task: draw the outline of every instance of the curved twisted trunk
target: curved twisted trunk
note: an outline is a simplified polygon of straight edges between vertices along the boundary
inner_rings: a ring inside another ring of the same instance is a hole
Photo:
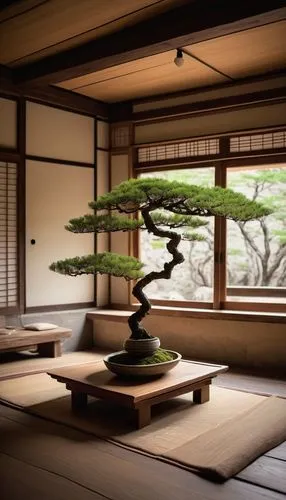
[[[160,237],[166,237],[170,239],[166,247],[169,252],[173,257],[171,261],[164,264],[164,270],[157,272],[153,271],[147,274],[147,275],[137,282],[132,291],[133,296],[141,303],[141,305],[138,310],[129,317],[128,322],[131,332],[130,338],[137,339],[149,338],[152,337],[144,328],[140,323],[144,317],[148,314],[151,308],[151,304],[143,291],[146,286],[153,281],[159,279],[170,279],[173,268],[184,261],[184,257],[177,249],[178,246],[181,240],[181,236],[175,232],[168,230],[159,229],[154,223],[151,217],[150,212],[153,210],[149,208],[141,211],[148,232]]]

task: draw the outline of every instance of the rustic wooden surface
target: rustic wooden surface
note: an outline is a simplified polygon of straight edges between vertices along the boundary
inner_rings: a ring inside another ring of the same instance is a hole
[[[61,346],[60,341],[71,336],[72,331],[69,329],[59,327],[51,330],[36,331],[21,329],[12,330],[6,334],[0,335],[0,352],[4,352],[27,347],[33,345],[39,345],[39,353],[48,357],[56,357],[61,355]]]
[[[18,353],[0,353],[0,381],[3,380],[23,376],[45,372],[51,369],[63,366],[81,364],[90,362],[93,363],[103,358],[104,355],[109,354],[105,351],[101,351],[97,348],[96,352],[91,350],[89,351],[82,351],[65,353],[59,358],[40,357],[36,354],[24,352]]]
[[[243,471],[238,474],[238,478],[245,481],[250,482],[254,482],[264,487],[269,488],[275,491],[286,494],[286,466],[285,457],[279,460],[272,458],[268,456],[262,456],[256,460]]]
[[[18,377],[37,373],[46,372],[52,369],[69,365],[81,364],[101,359],[111,351],[97,348],[98,347],[93,350],[65,353],[59,358],[49,358],[45,357],[41,358],[39,356],[29,353],[0,353],[0,380]],[[266,395],[272,394],[278,396],[286,398],[286,372],[285,377],[275,378],[271,377],[271,374],[257,374],[256,371],[252,373],[230,368],[227,372],[220,374],[213,379],[212,383],[226,388]]]
[[[194,390],[194,401],[198,404],[203,404],[209,400],[209,387],[212,377],[227,370],[228,366],[224,366],[202,363],[194,363],[182,361],[172,370],[168,372],[162,377],[157,378],[125,379],[120,378],[108,371],[103,361],[99,361],[95,366],[88,365],[70,366],[48,371],[48,374],[60,382],[65,383],[67,389],[71,390],[71,406],[73,411],[78,412],[87,405],[87,395],[109,400],[137,410],[137,427],[141,428],[151,423],[151,406]]]
[[[215,484],[185,470],[83,433],[59,424],[55,424],[7,407],[0,406],[0,425],[2,431],[0,443],[0,470],[1,500],[21,500],[25,498],[32,500],[63,500],[67,499],[96,500],[108,499],[113,500],[184,500],[281,500],[285,498],[286,449],[283,445],[279,460],[265,455],[248,467],[237,476],[223,484]],[[257,467],[261,469],[261,473],[257,473]]]
[[[108,396],[111,400],[119,401],[120,399],[125,405],[129,404],[134,407],[138,402],[153,398],[172,391],[178,391],[186,387],[186,392],[192,391],[191,386],[196,383],[205,380],[209,383],[209,379],[227,370],[227,366],[202,363],[194,363],[185,361],[181,361],[174,369],[168,372],[163,376],[150,381],[150,377],[146,379],[127,379],[120,378],[111,373],[106,367],[103,360],[94,366],[84,365],[59,368],[54,370],[49,370],[48,374],[60,381],[66,383],[72,387],[78,392],[83,392],[100,397]]]
[[[230,370],[227,372],[221,374],[213,380],[213,385],[218,385],[222,387],[244,391],[266,396],[270,394],[276,396],[286,398],[286,369],[284,377],[278,378],[271,378],[265,374],[261,375],[248,373],[246,374],[241,371],[235,370]]]
[[[64,500],[68,497],[72,500],[100,500],[108,498],[112,500],[174,500],[243,500],[285,500],[286,454],[286,442],[268,452],[250,465],[234,478],[223,484],[214,484],[184,470],[109,443],[96,440],[92,460],[83,463],[83,467],[87,467],[85,483],[80,476],[79,460],[74,458],[78,456],[77,443],[88,443],[87,435],[6,407],[2,405],[0,409],[0,426],[1,431],[0,448],[0,470],[1,500],[21,500],[25,497],[31,500]],[[0,365],[0,376],[7,378],[46,371],[50,368],[66,364],[90,362],[101,358],[105,353],[82,352],[65,354],[59,359],[22,359]],[[230,370],[213,378],[213,383],[234,389],[261,394],[274,394],[286,398],[286,387],[285,380],[234,372]],[[38,441],[44,434],[49,442],[51,437],[62,436],[70,440],[70,447],[74,442],[75,450],[73,454],[71,447],[65,454],[54,443],[50,451],[52,462],[55,458],[56,464],[65,462],[67,470],[60,475],[42,467],[39,455]],[[30,458],[22,454],[26,451],[29,443],[31,452]],[[27,441],[23,437],[27,431]]]

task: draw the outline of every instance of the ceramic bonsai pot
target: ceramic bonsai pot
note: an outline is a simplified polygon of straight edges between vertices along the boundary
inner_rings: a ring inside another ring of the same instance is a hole
[[[129,338],[125,340],[123,346],[125,350],[132,356],[145,357],[153,354],[160,346],[160,339],[157,337],[151,337],[153,338],[137,339],[133,339]]]
[[[175,351],[167,350],[168,353],[172,356],[172,360],[160,363],[142,365],[138,364],[125,364],[124,362],[130,355],[124,351],[119,351],[108,355],[104,358],[104,362],[107,368],[112,372],[118,375],[128,377],[136,377],[157,376],[162,375],[172,369],[178,364],[181,359],[182,355]]]

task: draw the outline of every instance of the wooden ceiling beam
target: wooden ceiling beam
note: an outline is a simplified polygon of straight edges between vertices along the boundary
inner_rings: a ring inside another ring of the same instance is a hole
[[[285,0],[273,0],[267,4],[258,0],[242,0],[235,2],[220,0],[213,2],[213,0],[195,0],[182,6],[141,22],[124,30],[90,41],[81,45],[22,66],[14,70],[14,77],[16,82],[33,82],[48,84],[55,83],[73,78],[109,67],[151,55],[220,36],[259,26],[286,18]]]
[[[109,119],[109,107],[106,103],[63,89],[48,85],[36,86],[29,83],[18,85],[13,82],[12,75],[12,71],[6,67],[0,65],[0,95],[10,97],[24,97],[28,99],[36,101],[40,103],[47,104],[71,111],[77,112],[100,118]]]
[[[267,105],[270,103],[274,103],[285,102],[286,98],[286,89],[282,87],[242,94],[212,99],[163,108],[132,113],[132,118],[133,122],[152,122],[164,119],[169,119],[174,117],[190,115],[196,115],[224,111],[228,109],[241,108],[245,108],[257,105]]]

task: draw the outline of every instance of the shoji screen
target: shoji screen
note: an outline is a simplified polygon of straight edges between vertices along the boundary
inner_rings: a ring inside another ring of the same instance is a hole
[[[18,292],[17,259],[17,165],[10,163],[0,162],[0,310],[7,312],[11,309],[17,306]]]

